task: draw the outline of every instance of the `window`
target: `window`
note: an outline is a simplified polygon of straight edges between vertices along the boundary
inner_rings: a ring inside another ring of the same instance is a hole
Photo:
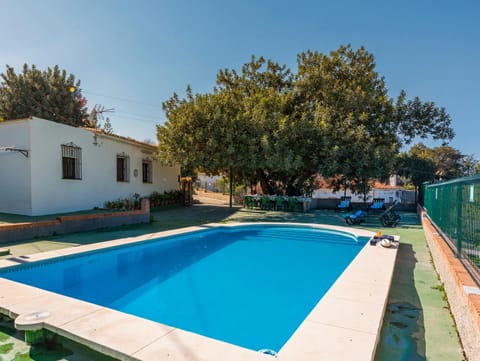
[[[129,182],[129,156],[123,153],[117,155],[117,159],[116,163],[117,169],[117,181],[122,182]]]
[[[142,163],[142,177],[143,183],[152,183],[152,161],[148,160],[143,160]]]
[[[61,145],[62,159],[62,179],[82,179],[82,155],[81,148],[72,143]]]

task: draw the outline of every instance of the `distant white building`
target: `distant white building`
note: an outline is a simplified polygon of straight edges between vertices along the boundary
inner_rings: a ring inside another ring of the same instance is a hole
[[[214,192],[220,191],[217,188],[217,182],[222,179],[225,178],[221,175],[208,175],[204,173],[198,173],[197,177],[197,181],[196,181],[198,190],[199,189],[203,189]]]
[[[95,207],[103,207],[106,201],[129,197],[136,193],[142,196],[147,196],[154,191],[160,192],[179,189],[180,166],[163,167],[155,157],[157,147],[128,138],[106,134],[94,129],[79,128],[34,117],[24,119],[0,122],[0,212],[27,215],[40,215],[91,209]]]
[[[397,186],[397,176],[390,176],[390,184],[383,184],[376,182],[374,187],[367,193],[367,202],[372,202],[373,199],[378,198],[383,198],[387,204],[395,202],[400,203],[415,203],[415,192],[403,190],[401,186]],[[343,195],[351,197],[352,202],[357,203],[363,202],[364,195],[361,193],[353,193],[347,189],[347,191],[341,190],[335,192],[330,188],[318,188],[313,191],[312,198],[317,199],[340,199]]]
[[[367,202],[372,202],[372,199],[377,198],[382,198],[388,203],[398,202],[402,202],[402,195],[403,191],[397,188],[396,189],[390,188],[374,188],[367,193]],[[344,195],[344,191],[342,190],[335,192],[334,193],[332,189],[323,188],[314,190],[311,198],[318,199],[339,199]],[[345,195],[351,197],[352,202],[363,202],[364,194],[355,194],[348,190],[345,193]]]

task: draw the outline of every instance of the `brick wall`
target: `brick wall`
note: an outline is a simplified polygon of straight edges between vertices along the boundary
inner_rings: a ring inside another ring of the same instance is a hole
[[[142,205],[141,210],[80,215],[68,216],[58,216],[55,220],[12,224],[4,225],[0,226],[0,244],[3,243],[18,241],[40,237],[51,236],[57,234],[63,234],[94,230],[125,225],[149,223],[150,219],[150,205],[148,199],[142,199]]]
[[[461,338],[465,353],[469,361],[480,361],[480,294],[480,290],[461,262],[457,259],[452,251],[426,216],[425,212],[421,209],[421,217],[423,227],[430,251],[432,255],[435,267],[443,283],[457,327],[459,333]]]

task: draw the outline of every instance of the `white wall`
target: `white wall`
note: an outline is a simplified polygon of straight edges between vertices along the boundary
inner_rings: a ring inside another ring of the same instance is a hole
[[[37,118],[33,118],[31,122],[31,212],[22,214],[35,215],[58,213],[90,209],[94,207],[103,207],[106,201],[128,197],[136,193],[142,196],[147,196],[154,191],[162,192],[166,190],[179,189],[178,176],[180,172],[179,167],[162,167],[158,161],[153,161],[153,184],[142,183],[142,160],[151,154],[156,148],[102,134],[97,137],[97,145],[93,144],[93,133],[85,129],[72,127]],[[67,144],[72,142],[82,148],[82,179],[62,179],[62,165],[61,144]],[[130,156],[130,182],[116,182],[116,160],[117,154],[122,152]],[[138,169],[138,175],[134,178],[134,169]]]
[[[31,214],[30,171],[30,166],[31,160],[30,153],[28,158],[18,152],[0,152],[0,212],[19,214]],[[13,146],[22,149],[30,150],[31,121],[28,119],[21,120],[0,122],[0,147]]]
[[[367,195],[367,202],[371,202],[373,198],[384,198],[386,203],[390,203],[394,201],[401,202],[401,192],[397,189],[385,189],[375,188],[370,191]],[[344,194],[343,189],[335,193],[330,189],[323,188],[314,190],[311,198],[324,199],[340,199]],[[352,202],[363,202],[363,194],[354,194],[347,190],[346,196],[351,196]]]
[[[333,190],[325,188],[320,188],[322,189],[317,189],[313,191],[312,196],[312,198],[325,199],[340,199],[343,195],[344,197],[344,191],[342,190],[336,191],[338,192],[333,192]],[[363,201],[363,194],[353,194],[351,191],[347,190],[345,194],[346,196],[350,196],[353,202],[359,202]],[[371,192],[366,195],[371,197],[369,198],[371,199],[372,194]]]
[[[401,202],[401,192],[397,189],[375,189],[373,190],[374,194],[374,198],[384,198],[386,203],[391,203],[394,201]]]
[[[223,175],[215,175],[211,176],[207,175],[204,173],[199,173],[197,177],[197,181],[196,182],[198,187],[207,189],[211,191],[215,191],[217,190],[216,183],[217,181],[223,179]]]

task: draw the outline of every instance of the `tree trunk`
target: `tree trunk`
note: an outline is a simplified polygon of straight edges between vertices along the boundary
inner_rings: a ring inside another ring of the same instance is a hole
[[[232,167],[230,167],[229,172],[229,204],[230,208],[232,208],[233,202],[233,172]]]
[[[288,183],[286,186],[286,195],[289,196],[297,196],[301,195],[301,189],[296,185],[294,184],[303,184],[303,180],[296,177],[292,177],[288,182]]]
[[[274,194],[274,190],[272,186],[270,184],[267,177],[266,176],[263,171],[259,171],[258,173],[261,187],[264,194]]]

